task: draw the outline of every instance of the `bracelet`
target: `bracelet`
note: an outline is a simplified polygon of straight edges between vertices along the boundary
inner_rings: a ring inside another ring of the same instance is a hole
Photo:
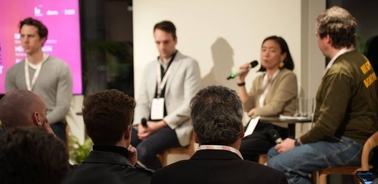
[[[238,86],[245,86],[245,82],[241,82],[243,83],[237,83]]]

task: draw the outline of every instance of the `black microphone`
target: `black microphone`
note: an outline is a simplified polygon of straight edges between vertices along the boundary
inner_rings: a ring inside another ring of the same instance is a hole
[[[242,71],[244,70],[241,70],[237,71],[238,72],[231,74],[228,78],[227,76],[227,80],[229,80],[235,78],[235,77],[240,75],[246,72]],[[256,67],[258,65],[258,61],[256,60],[255,60],[249,63],[249,69]]]
[[[281,143],[282,142],[282,138],[280,137],[279,132],[275,129],[271,129],[269,132],[269,133],[271,137],[275,142],[277,144]]]
[[[148,128],[148,126],[146,118],[142,118],[141,121],[142,126],[146,128]]]

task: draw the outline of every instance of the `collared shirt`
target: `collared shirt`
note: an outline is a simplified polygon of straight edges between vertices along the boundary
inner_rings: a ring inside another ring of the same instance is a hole
[[[335,60],[341,55],[345,53],[353,51],[355,49],[352,47],[350,48],[343,48],[336,53],[336,54],[330,61],[326,67],[323,74],[323,78],[327,73],[328,71],[332,66]]]
[[[236,154],[243,160],[244,160],[244,159],[241,154],[240,151],[234,148],[229,146],[219,145],[202,145],[200,146],[199,146],[197,150],[221,150],[228,151],[232,152]]]
[[[263,107],[264,106],[264,102],[270,86],[273,81],[279,73],[280,71],[280,69],[277,69],[270,80],[268,78],[268,73],[266,73],[263,79],[262,85],[262,89],[264,89],[264,90],[259,99],[259,103],[260,107]]]
[[[158,61],[160,65],[164,68],[164,71],[165,73],[167,69],[172,57],[171,57],[166,60],[168,61],[164,63],[161,58],[162,57],[159,57]]]

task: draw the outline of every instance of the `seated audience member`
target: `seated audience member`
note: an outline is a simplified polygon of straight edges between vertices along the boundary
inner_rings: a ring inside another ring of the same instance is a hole
[[[241,140],[244,135],[244,131],[242,122],[243,112],[240,99],[235,91],[222,86],[210,86],[199,91],[190,103],[191,111],[191,117],[193,125],[195,140],[199,143],[199,147],[195,154],[188,160],[180,161],[156,171],[151,180],[151,184],[174,184],[178,183],[183,184],[207,184],[211,183],[222,184],[228,184],[232,183],[243,184],[257,183],[262,184],[286,184],[287,180],[284,174],[275,170],[251,161],[245,161],[239,151]]]
[[[64,182],[68,184],[77,184],[86,183],[95,184],[99,183],[116,184],[126,183],[139,184],[149,184],[153,172],[137,165],[137,152],[135,148],[130,145],[131,132],[134,109],[136,104],[133,98],[130,97],[122,92],[113,89],[104,91],[87,96],[83,103],[83,116],[87,134],[94,142],[93,150],[88,156],[80,165],[73,169],[72,175]]]
[[[275,36],[271,36],[264,39],[261,48],[261,67],[259,71],[264,72],[264,73],[255,79],[248,94],[245,85],[245,78],[249,71],[248,65],[244,65],[240,68],[246,72],[238,77],[239,95],[243,103],[243,107],[250,117],[263,116],[279,116],[280,114],[290,116],[294,115],[296,109],[297,95],[298,91],[296,75],[293,73],[294,63],[290,53],[289,48],[286,42],[282,37]],[[260,154],[266,154],[270,148],[276,145],[269,133],[274,128],[284,140],[288,135],[287,124],[277,123],[264,121],[260,121],[252,134],[242,139],[240,150],[241,153],[245,159],[257,162]]]
[[[353,48],[356,46],[355,38],[357,25],[355,18],[347,11],[339,7],[332,7],[319,15],[317,19],[316,33],[319,47],[323,54],[331,60],[327,66],[316,96],[316,107],[314,117],[315,126],[305,134],[295,140],[289,138],[268,151],[268,166],[284,172],[287,176],[290,183],[306,184],[312,182],[308,177],[308,175],[320,169],[331,167],[346,166],[356,166],[360,165],[362,148],[364,143],[371,135],[377,131],[377,120],[376,122],[378,108],[376,75],[369,62],[366,57]]]
[[[45,130],[38,127],[29,127],[25,128],[18,128],[11,131],[7,131],[7,133],[0,137],[0,183],[5,184],[60,184],[70,171],[70,166],[68,162],[68,155],[65,149],[63,142],[56,138]]]
[[[37,95],[32,92],[27,90],[22,90],[16,89],[7,93],[1,98],[0,103],[0,120],[2,123],[5,131],[9,131],[19,127],[35,126],[39,126],[45,128],[48,132],[53,133],[48,122],[46,112],[47,114],[47,108],[43,100]]]

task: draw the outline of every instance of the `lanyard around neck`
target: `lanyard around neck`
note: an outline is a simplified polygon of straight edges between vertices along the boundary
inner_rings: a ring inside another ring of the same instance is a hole
[[[171,68],[170,66],[172,63],[177,53],[177,50],[172,56],[168,64],[166,72],[164,72],[164,76],[163,79],[161,78],[162,72],[160,67],[162,66],[159,63],[157,66],[157,88],[158,86],[157,93],[157,97],[160,98],[161,94],[162,91],[166,84],[168,77],[169,76],[171,72]]]
[[[263,107],[264,106],[264,102],[267,94],[269,90],[271,84],[275,78],[276,78],[280,71],[280,69],[277,69],[273,75],[270,81],[268,78],[268,74],[267,74],[264,76],[262,86],[263,90],[264,90],[259,99],[259,103],[260,107]]]
[[[29,68],[28,64],[29,62],[26,57],[25,60],[25,66],[24,64],[25,72],[25,78],[26,82],[27,90],[32,91],[33,88],[39,75],[41,68],[44,62],[47,60],[48,56],[47,54],[44,54],[42,62],[37,65],[34,75],[31,81],[30,80],[29,72]]]

